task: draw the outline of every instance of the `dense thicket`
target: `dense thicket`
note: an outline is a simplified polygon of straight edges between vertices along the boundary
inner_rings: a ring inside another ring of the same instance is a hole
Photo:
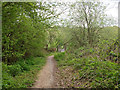
[[[51,6],[45,3],[39,2],[41,3],[33,2],[4,2],[2,5],[2,33],[2,53],[3,61],[8,62],[13,62],[19,59],[24,57],[25,58],[31,56],[42,56],[43,52],[43,49],[46,44],[46,37],[47,35],[46,30],[49,26],[50,28],[50,24],[48,20],[52,18],[54,13],[50,8]]]

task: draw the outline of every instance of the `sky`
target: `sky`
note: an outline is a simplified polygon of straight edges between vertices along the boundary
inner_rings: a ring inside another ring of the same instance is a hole
[[[118,2],[120,2],[120,0],[96,0],[94,1],[103,2],[104,5],[108,7],[107,8],[105,12],[107,14],[108,18],[114,19],[116,22],[117,24],[118,20]],[[83,0],[51,0],[48,2],[66,2],[67,3],[68,2],[72,2],[81,1]],[[67,18],[67,15],[65,13],[60,16],[60,17],[65,18]],[[61,7],[60,9],[59,7],[57,12],[61,12],[62,10],[63,9],[65,8],[64,6],[61,10]],[[85,0],[83,1],[88,1],[88,2],[91,0]],[[46,2],[47,1],[49,0],[42,0]],[[66,11],[66,13],[67,13],[67,12]]]
[[[115,17],[113,18],[118,19],[118,2],[112,1],[110,2],[105,2],[103,3],[108,4],[106,11],[106,14],[111,17]]]
[[[118,19],[118,2],[120,2],[120,0],[95,0],[95,1],[104,2],[104,4],[106,4],[106,5],[108,8],[107,8],[106,14],[110,17],[114,17],[117,20]],[[45,1],[45,2],[49,1],[49,2],[66,2],[67,3],[67,2],[75,2],[75,1],[88,1],[88,2],[92,0],[36,0],[36,1]],[[3,1],[7,1],[7,0],[3,0]],[[23,1],[24,1],[24,0]],[[30,1],[30,0],[29,0]],[[32,1],[32,0],[31,1]],[[109,4],[109,5],[108,5]]]
[[[113,1],[107,2],[109,1],[103,3],[107,4],[105,5],[107,6],[105,14],[106,13],[108,17],[109,18],[110,18],[114,20],[116,21],[114,21],[115,23],[114,24],[118,26],[118,2],[117,1]]]
[[[118,19],[118,2],[120,2],[120,0],[96,0],[94,1],[99,1],[104,3],[104,5],[105,3],[107,7],[106,14],[110,17],[115,17],[113,18]],[[73,2],[78,1],[78,0],[54,0],[50,0],[50,2]],[[87,1],[91,1],[89,0],[84,0]],[[44,0],[42,1],[46,1],[48,0]],[[79,1],[81,1],[83,0],[79,0]]]

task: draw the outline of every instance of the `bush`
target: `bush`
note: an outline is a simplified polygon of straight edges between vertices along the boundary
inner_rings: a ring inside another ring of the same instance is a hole
[[[72,61],[72,63],[74,63],[74,68],[74,69],[79,71],[80,78],[84,78],[85,79],[89,82],[90,86],[91,87],[96,88],[101,87],[106,88],[110,87],[108,88],[115,88],[117,85],[119,74],[118,70],[120,67],[115,63],[108,61],[100,61],[96,59],[98,58],[82,58],[80,59],[76,59],[80,62],[75,62],[76,61],[75,59],[74,62],[73,61],[74,60],[72,60],[68,61],[68,62]],[[90,79],[90,83],[89,81]]]
[[[14,88],[27,88],[28,86],[32,86],[34,82],[34,80],[36,76],[37,73],[45,63],[45,58],[37,57],[38,58],[33,58],[29,59],[31,58],[24,60],[22,60],[18,61],[12,65],[8,65],[4,63],[2,63],[2,70],[3,68],[2,73],[2,87],[3,89]]]
[[[2,86],[3,90],[5,88],[10,88],[15,85],[14,84],[13,78],[9,73],[5,72],[3,72],[2,75]]]
[[[35,63],[35,61],[33,59],[29,59],[25,61],[27,63],[25,64],[34,65]]]
[[[11,86],[14,86],[13,78],[10,73],[10,69],[9,71],[7,64],[2,63],[2,88],[11,88]]]
[[[19,74],[20,72],[21,74],[21,69],[22,69],[20,65],[19,64],[17,65],[8,65],[8,69],[10,74],[12,75],[10,76],[15,76]]]
[[[120,77],[119,70],[120,66],[116,63],[108,61],[100,60],[96,57],[92,57],[88,56],[89,57],[72,58],[70,57],[74,54],[70,54],[66,57],[69,59],[64,58],[64,59],[65,60],[61,59],[62,55],[61,53],[58,53],[55,55],[55,59],[60,62],[58,62],[58,63],[60,67],[63,66],[63,67],[65,66],[69,66],[73,67],[73,70],[79,73],[79,77],[77,78],[75,79],[77,80],[79,78],[80,82],[86,80],[86,83],[89,83],[88,87],[97,88],[116,88],[116,87],[118,88],[120,84],[120,83],[119,84],[118,86],[117,83],[118,81],[119,83],[120,81],[120,79],[117,77]],[[83,87],[86,87],[85,83],[83,83]],[[59,61],[60,60],[62,61]]]
[[[30,69],[30,65],[34,65],[35,64],[35,60],[34,62],[33,58],[30,58],[25,60],[21,60],[15,63],[21,66],[22,73],[24,71],[29,71]]]
[[[65,52],[58,52],[60,53],[56,53],[54,56],[54,58],[57,60],[55,61],[64,60],[65,56]]]

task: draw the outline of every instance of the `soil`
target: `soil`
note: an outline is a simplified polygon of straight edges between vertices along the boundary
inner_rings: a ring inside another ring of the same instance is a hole
[[[40,72],[38,74],[38,78],[34,84],[32,88],[54,88],[55,86],[55,77],[56,67],[56,63],[54,59],[54,55],[51,56],[50,55],[47,59],[47,62],[45,66],[44,66],[42,70],[40,70]]]
[[[80,74],[75,74],[76,72],[75,73],[72,67],[69,67],[63,69],[58,67],[57,68],[57,64],[56,61],[54,59],[54,55],[50,56],[47,58],[47,60],[46,65],[44,66],[42,70],[40,70],[39,74],[38,72],[38,77],[32,88],[73,88],[80,87],[81,85],[80,81],[75,79],[80,76],[78,75]]]

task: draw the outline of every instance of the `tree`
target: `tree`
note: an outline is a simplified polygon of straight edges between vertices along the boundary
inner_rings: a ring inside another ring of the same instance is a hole
[[[71,19],[71,23],[76,27],[81,27],[80,30],[81,30],[83,35],[84,35],[83,39],[84,41],[86,37],[90,46],[91,44],[91,46],[98,41],[97,38],[99,35],[99,30],[100,30],[104,27],[105,23],[105,16],[104,12],[105,8],[101,2],[85,2],[87,1],[80,2],[78,1],[71,5],[70,13]],[[87,33],[85,33],[86,31],[87,29]],[[76,33],[75,36],[77,36]]]
[[[52,25],[48,22],[50,20],[48,19],[54,18],[54,11],[52,10],[50,10],[50,6],[48,4],[41,2],[4,2],[2,5],[2,25],[3,29],[2,36],[2,48],[3,56],[2,54],[3,61],[8,62],[10,63],[18,60],[19,59],[24,57],[25,58],[32,56],[41,56],[43,52],[42,51],[47,42],[46,37],[47,36],[46,29]]]

